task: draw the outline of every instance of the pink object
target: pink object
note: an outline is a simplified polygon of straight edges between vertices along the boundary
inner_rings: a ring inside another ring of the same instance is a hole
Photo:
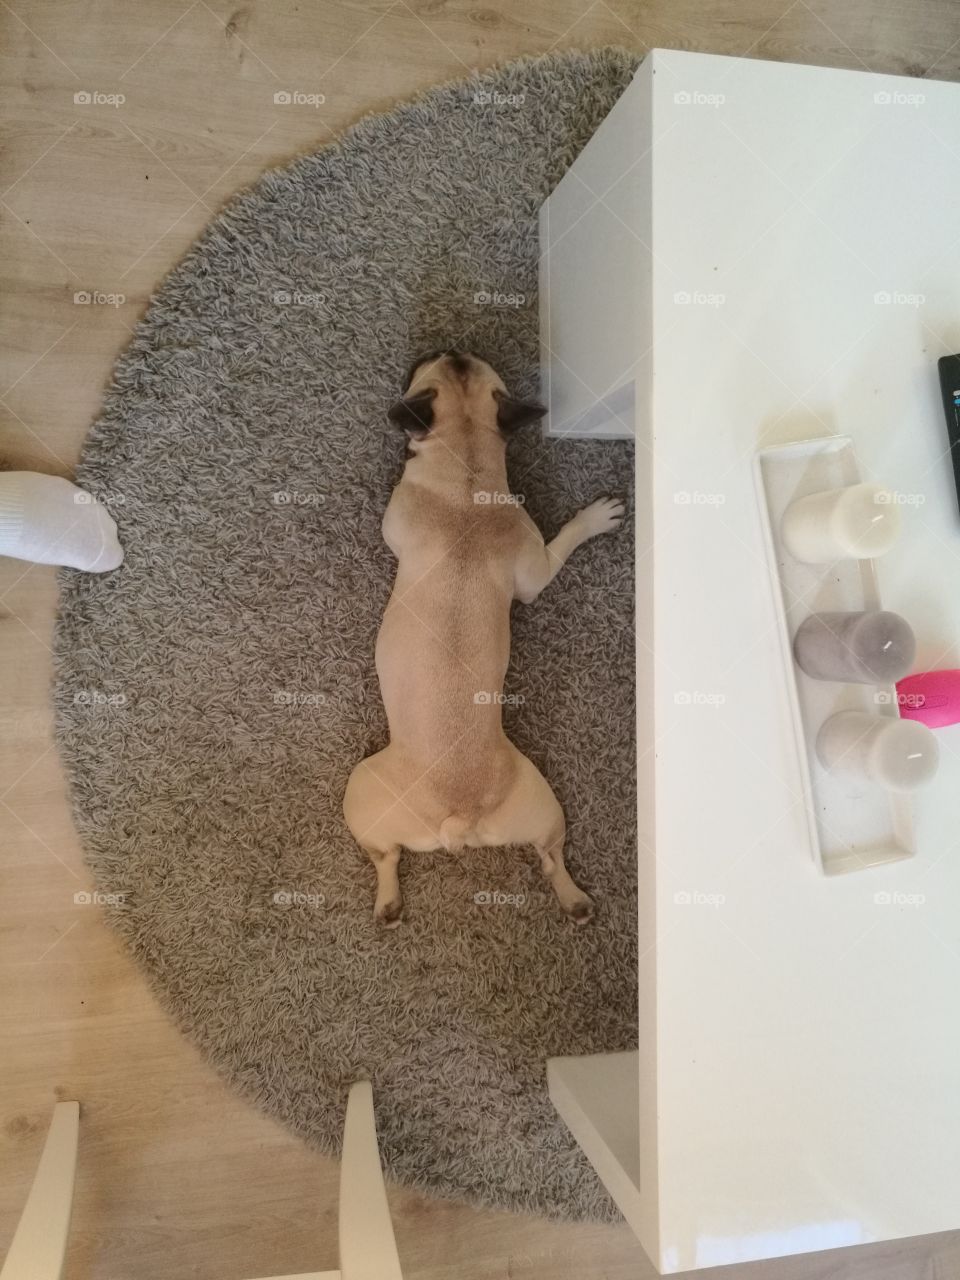
[[[896,683],[900,718],[920,721],[929,728],[937,728],[960,723],[960,669],[946,669],[937,671],[916,673],[905,677]]]

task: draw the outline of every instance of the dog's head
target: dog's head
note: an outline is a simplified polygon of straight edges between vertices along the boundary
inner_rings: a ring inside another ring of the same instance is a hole
[[[431,353],[417,361],[409,371],[405,393],[388,411],[389,420],[412,438],[421,441],[433,433],[463,429],[492,433],[504,439],[521,426],[538,420],[548,411],[540,403],[516,399],[508,395],[503,381],[491,366],[475,355],[452,350]]]

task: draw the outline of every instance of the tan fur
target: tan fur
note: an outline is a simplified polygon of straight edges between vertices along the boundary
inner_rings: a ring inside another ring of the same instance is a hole
[[[406,396],[434,389],[432,429],[421,439],[410,439],[410,456],[382,520],[385,540],[398,559],[398,572],[376,644],[376,663],[390,731],[390,745],[354,768],[343,800],[346,824],[377,868],[376,918],[388,926],[399,922],[402,906],[397,870],[401,847],[412,851],[532,843],[564,909],[580,922],[592,915],[592,902],[573,882],[563,863],[564,817],[547,780],[502,732],[500,701],[510,648],[509,613],[512,599],[532,602],[579,543],[619,525],[624,506],[614,499],[601,499],[577,514],[548,546],[521,506],[507,500],[506,441],[498,426],[498,399],[506,390],[494,369],[476,357],[447,354],[417,368]],[[500,496],[479,502],[476,494]]]

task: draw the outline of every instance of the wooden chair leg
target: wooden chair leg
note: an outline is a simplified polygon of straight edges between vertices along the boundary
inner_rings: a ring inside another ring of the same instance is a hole
[[[372,1088],[368,1080],[354,1083],[349,1093],[344,1131],[339,1200],[339,1249],[342,1280],[402,1280],[402,1276],[383,1178],[376,1133]]]
[[[72,1205],[79,1135],[79,1102],[69,1101],[56,1104],[45,1144],[29,1195],[0,1275],[0,1280],[61,1280],[65,1260]]]

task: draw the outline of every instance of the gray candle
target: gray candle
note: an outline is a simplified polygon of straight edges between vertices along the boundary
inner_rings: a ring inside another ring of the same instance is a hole
[[[893,683],[907,674],[913,665],[916,648],[915,637],[908,623],[898,614],[888,611],[817,612],[806,618],[796,633],[793,649],[797,663],[805,673],[815,679],[864,683]]]

